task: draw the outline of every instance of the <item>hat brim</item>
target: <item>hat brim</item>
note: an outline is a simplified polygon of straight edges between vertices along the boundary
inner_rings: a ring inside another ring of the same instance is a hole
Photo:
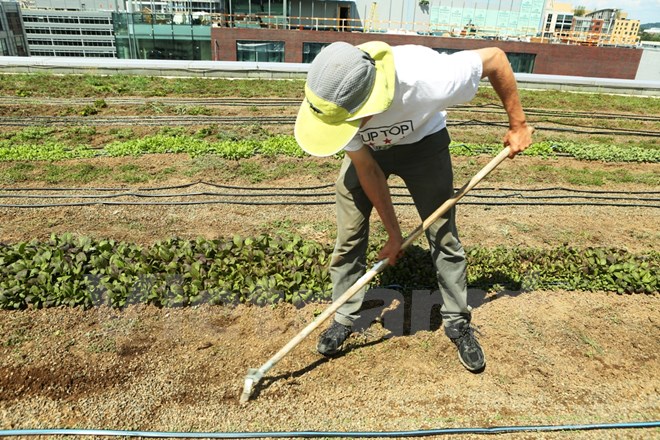
[[[333,124],[321,120],[311,108],[307,100],[304,100],[299,110],[295,124],[294,133],[296,140],[302,149],[311,155],[318,156],[330,156],[342,150],[351,140],[359,130],[362,118],[384,112],[391,104],[394,96],[395,86],[395,76],[394,61],[391,47],[383,42],[374,41],[358,45],[358,48],[368,53],[375,60],[376,74],[372,91],[364,104],[345,121]]]

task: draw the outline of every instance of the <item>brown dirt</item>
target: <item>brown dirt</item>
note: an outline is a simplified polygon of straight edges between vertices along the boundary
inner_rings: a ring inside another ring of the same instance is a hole
[[[660,337],[659,311],[657,297],[567,292],[503,292],[495,296],[473,291],[472,298],[488,361],[487,369],[477,376],[466,371],[456,359],[455,349],[439,331],[418,331],[394,337],[378,322],[365,332],[351,336],[345,355],[328,361],[314,352],[316,332],[274,367],[256,390],[253,400],[243,407],[238,402],[247,368],[260,366],[308,323],[323,305],[310,305],[298,310],[289,305],[272,308],[208,306],[171,310],[137,306],[120,311],[103,308],[85,311],[76,308],[0,313],[0,403],[3,429],[59,427],[211,432],[220,431],[326,430],[335,431],[380,430],[393,431],[457,427],[654,421],[660,414],[658,341]],[[653,431],[616,431],[574,433],[569,438],[651,438]],[[536,435],[510,435],[514,438],[565,438],[560,434]]]
[[[330,204],[311,207],[208,205],[150,207],[140,206],[99,206],[29,209],[1,208],[0,241],[12,242],[46,238],[52,233],[70,232],[94,237],[133,241],[146,245],[171,236],[186,238],[211,238],[292,230],[307,238],[330,242],[334,239],[334,206]],[[621,248],[634,252],[660,249],[660,214],[657,209],[589,206],[568,207],[562,206],[478,206],[464,205],[459,207],[458,223],[464,245],[553,247],[565,243],[576,246],[600,246]],[[138,157],[102,158],[56,163],[68,166],[82,163],[99,167],[110,167],[112,172],[87,184],[64,180],[53,184],[46,181],[42,167],[28,175],[28,180],[0,186],[6,188],[88,187],[117,188],[136,191],[143,187],[163,187],[201,181],[253,187],[294,187],[333,184],[339,164],[336,159],[288,159],[296,165],[314,162],[315,168],[307,174],[284,174],[275,179],[252,183],[249,175],[240,175],[241,164],[251,163],[266,169],[276,167],[270,159],[253,159],[239,161],[223,161],[193,173],[198,161],[183,155],[162,154]],[[532,188],[555,186],[574,186],[560,180],[539,181],[540,176],[550,176],[555,165],[581,172],[615,172],[622,164],[588,163],[567,159],[556,161],[518,156],[515,160],[502,163],[479,187]],[[468,158],[456,157],[454,161],[456,186],[463,184],[488,161],[488,157]],[[658,189],[652,185],[635,183],[612,183],[606,181],[604,186],[580,187],[586,189],[621,191],[653,191]],[[119,179],[124,166],[134,166],[153,179],[147,183],[127,184]],[[413,207],[399,206],[397,210],[403,231],[415,229],[420,220]],[[657,175],[658,164],[624,164],[626,171],[632,175]],[[44,203],[83,202],[87,199],[31,199],[21,202],[11,198],[0,198],[0,203]],[[212,187],[201,184],[177,192],[219,191]],[[0,162],[0,172],[12,164]],[[401,185],[394,177],[390,184]],[[174,195],[178,190],[166,190]],[[332,196],[323,199],[332,202]],[[380,225],[374,213],[375,224]],[[122,200],[145,200],[126,198]]]
[[[48,309],[0,313],[0,428],[93,428],[166,431],[410,430],[453,427],[622,422],[660,420],[660,328],[658,295],[621,296],[608,293],[548,291],[494,293],[472,290],[471,299],[489,365],[479,376],[465,371],[456,358],[456,352],[430,315],[400,336],[388,337],[388,316],[350,338],[346,354],[332,360],[323,359],[313,349],[319,329],[270,372],[247,407],[237,404],[247,369],[261,365],[312,320],[325,304],[314,304],[298,309],[284,305],[268,308],[205,306],[180,310],[137,306],[121,310]],[[334,206],[309,208],[202,205],[182,207],[104,206],[31,209],[0,208],[0,242],[16,242],[65,232],[148,244],[174,235],[186,238],[257,234],[263,232],[294,231],[307,238],[330,242],[334,234]],[[660,249],[659,212],[649,208],[561,207],[497,207],[461,206],[457,212],[464,245],[553,247],[565,242],[577,246],[611,246],[638,252]],[[241,185],[253,182],[230,172],[235,163],[185,176],[189,160],[185,156],[156,155],[138,158],[94,159],[83,163],[111,166],[137,165],[151,175],[164,175],[146,185],[123,183],[114,173],[84,185],[66,180],[50,186],[163,186],[202,180]],[[540,159],[519,158],[503,163],[484,185],[530,187],[549,186],[547,181],[530,181],[527,171],[549,163]],[[660,436],[659,430],[620,430],[560,434],[517,434],[506,438],[646,439]],[[332,183],[336,166],[319,160],[317,170],[306,175],[287,175],[257,184],[292,186]],[[487,159],[455,159],[459,185]],[[562,160],[562,166],[607,172],[623,166]],[[420,222],[412,208],[399,207],[402,229],[409,231]],[[657,174],[657,164],[624,165],[629,173]],[[656,190],[647,184],[606,184],[607,189]],[[33,180],[5,186],[49,187],[36,173]],[[403,313],[403,303],[389,314]]]

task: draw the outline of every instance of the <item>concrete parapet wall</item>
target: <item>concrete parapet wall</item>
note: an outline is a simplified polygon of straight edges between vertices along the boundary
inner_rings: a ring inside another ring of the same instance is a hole
[[[647,49],[649,50],[644,50],[638,71],[635,79],[642,81],[660,81],[660,50],[656,49]]]

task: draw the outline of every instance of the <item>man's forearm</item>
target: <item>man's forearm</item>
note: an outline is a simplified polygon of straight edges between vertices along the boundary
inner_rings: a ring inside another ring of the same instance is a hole
[[[526,123],[526,118],[521,103],[518,91],[516,80],[505,53],[498,49],[479,49],[484,62],[483,77],[488,77],[490,83],[500,99],[509,118],[510,127],[515,129]]]
[[[515,81],[515,78],[512,82],[507,79],[501,79],[496,76],[489,78],[492,85],[502,102],[509,119],[509,126],[512,128],[517,128],[526,124],[526,118],[519,97]]]
[[[362,187],[365,193],[377,211],[390,237],[401,237],[401,232],[400,227],[395,213],[386,179],[379,167],[369,167],[366,169],[358,171],[358,176]]]
[[[526,117],[521,104],[515,77],[512,70],[505,53],[501,49],[495,48],[487,48],[476,51],[481,55],[483,65],[482,77],[488,77],[489,81],[501,100],[509,119],[509,129],[504,138],[504,145],[510,146],[510,153],[509,157],[513,158],[517,154],[525,150],[531,143],[531,136],[533,132],[533,128],[527,125]]]

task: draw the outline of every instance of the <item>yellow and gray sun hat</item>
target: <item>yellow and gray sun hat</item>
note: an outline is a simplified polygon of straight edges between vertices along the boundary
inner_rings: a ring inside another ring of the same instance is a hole
[[[305,87],[305,98],[299,110],[294,130],[295,138],[303,150],[314,156],[328,156],[336,153],[346,146],[359,130],[362,118],[383,112],[392,104],[395,88],[395,73],[393,56],[391,47],[387,43],[374,41],[355,46],[344,42],[335,42],[321,50],[310,66]]]

